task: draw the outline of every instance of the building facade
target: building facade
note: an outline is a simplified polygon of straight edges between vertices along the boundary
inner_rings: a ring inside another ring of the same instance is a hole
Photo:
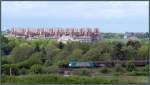
[[[9,33],[10,36],[13,37],[28,39],[29,40],[41,38],[47,39],[51,39],[63,42],[72,41],[88,42],[93,42],[99,40],[100,40],[100,33],[98,28],[12,28]]]

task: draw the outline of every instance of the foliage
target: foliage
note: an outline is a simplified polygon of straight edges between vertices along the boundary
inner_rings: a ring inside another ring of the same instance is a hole
[[[148,83],[148,77],[123,77],[125,76],[121,77],[114,77],[116,76],[108,77],[91,77],[75,76],[66,77],[55,75],[29,75],[27,76],[3,76],[1,80],[2,83],[19,83],[17,84],[21,83],[19,84],[24,83],[33,84],[37,83],[48,84],[94,84],[92,83],[97,84],[114,84],[118,83],[120,84],[124,83],[129,84],[144,83]],[[142,80],[147,80],[145,81],[140,81]]]
[[[137,70],[136,69],[136,66],[132,63],[129,62],[126,67],[127,70],[132,72],[133,71]]]
[[[18,70],[20,69],[16,66],[18,65],[12,64],[6,64],[2,65],[2,74],[11,75],[9,76],[14,75],[18,75]]]
[[[139,41],[135,40],[130,40],[127,42],[127,46],[131,46],[135,49],[138,49],[141,45]]]
[[[134,48],[130,46],[125,46],[127,47],[123,47],[122,50],[124,57],[123,59],[126,60],[134,60],[138,55],[136,54],[138,54],[137,50],[134,50]]]
[[[1,61],[2,67],[2,74],[7,75],[11,75],[9,74],[16,75],[26,75],[30,73],[30,72],[36,74],[50,74],[57,73],[59,66],[68,64],[68,62],[73,60],[80,61],[96,61],[115,60],[144,60],[148,59],[148,44],[149,44],[148,40],[135,40],[123,41],[117,40],[121,38],[117,35],[113,36],[117,39],[105,40],[99,41],[92,43],[69,42],[65,44],[52,40],[41,39],[33,40],[28,41],[28,40],[12,38],[7,38],[1,35],[2,43],[1,47],[2,59],[2,63]],[[121,67],[122,66],[113,68],[117,72],[118,70],[118,74],[116,73],[118,76],[121,72],[123,73],[124,71],[131,72],[136,70],[136,66],[131,63],[127,64],[129,65],[126,65],[125,69]],[[84,70],[78,72],[78,74],[85,75],[90,75],[89,70],[83,69]],[[110,70],[106,68],[102,68],[102,73],[106,73]],[[148,66],[141,69],[144,71],[147,72],[148,70]],[[10,72],[10,67],[11,69],[12,72]]]
[[[12,48],[8,45],[9,41],[7,38],[2,35],[0,35],[1,43],[0,47],[1,51],[1,55],[7,55],[11,52]]]
[[[149,73],[148,72],[140,71],[131,71],[133,72],[129,72],[128,75],[131,76],[148,76]]]
[[[116,60],[124,60],[125,58],[125,56],[122,50],[122,49],[124,45],[124,43],[120,42],[115,42],[113,48],[112,59],[114,60],[118,59]]]
[[[33,66],[32,64],[30,71],[31,69],[31,73],[36,74],[42,73],[42,65],[38,64],[34,64]]]
[[[81,55],[82,57],[83,51],[80,49],[74,49],[72,53],[71,53],[69,57],[71,61],[72,60],[78,60],[79,62]]]
[[[50,67],[43,66],[42,71],[42,73],[47,74],[54,74],[58,72],[58,68],[55,66],[48,66]]]
[[[148,59],[148,45],[142,45],[138,50],[138,56],[140,56],[136,59]]]
[[[42,53],[40,52],[36,52],[38,53],[34,53],[30,56],[31,57],[21,62],[20,62],[16,64],[20,67],[30,68],[30,66],[32,66],[34,64],[42,64],[43,63],[42,60]]]
[[[149,65],[145,65],[144,70],[145,72],[149,72]]]
[[[12,63],[16,63],[24,60],[28,58],[34,51],[32,47],[26,43],[22,43],[22,44],[16,47],[12,50],[11,55],[13,58],[12,59]]]
[[[91,71],[86,69],[81,69],[79,73],[79,75],[84,76],[90,76],[91,75]]]
[[[110,72],[110,71],[107,67],[103,67],[100,71],[102,71],[100,72],[105,74]]]
[[[19,74],[22,75],[28,74],[29,73],[27,69],[25,68],[23,68],[19,70]]]
[[[115,72],[127,72],[125,70],[121,65],[117,64],[115,67]]]

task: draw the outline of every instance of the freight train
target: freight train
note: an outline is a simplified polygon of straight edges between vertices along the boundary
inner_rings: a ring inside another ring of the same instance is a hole
[[[148,63],[148,60],[142,60],[128,61],[122,60],[124,61],[92,61],[84,62],[70,61],[69,63],[65,65],[61,65],[61,67],[76,68],[82,68],[86,67],[90,68],[97,67],[113,67],[118,64],[121,65],[126,65],[130,63],[130,64],[134,64],[136,66],[143,66],[148,65],[149,61]]]

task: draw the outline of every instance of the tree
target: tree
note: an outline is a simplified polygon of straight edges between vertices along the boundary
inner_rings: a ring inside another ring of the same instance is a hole
[[[141,48],[140,47],[141,45],[139,41],[137,40],[130,40],[127,42],[127,46],[131,46],[135,49]]]
[[[136,59],[148,59],[148,45],[142,45],[138,50],[138,56],[140,56]]]
[[[1,51],[1,55],[8,55],[11,51],[12,48],[8,45],[9,41],[7,38],[2,35],[0,35],[1,41],[1,46],[0,47]]]
[[[64,47],[64,49],[68,51],[69,52],[71,52],[75,49],[79,48],[79,42],[68,42]]]
[[[92,61],[100,59],[99,58],[99,51],[97,49],[93,48],[94,49],[91,49],[85,53],[82,57],[82,60],[85,61]]]
[[[44,55],[40,52],[35,52],[37,53],[34,53],[27,59],[21,62],[17,63],[17,65],[21,68],[22,67],[27,68],[31,68],[29,67],[35,64],[42,64],[43,63],[42,60],[42,55]]]
[[[120,42],[116,42],[114,45],[112,55],[112,59],[117,60],[115,59],[122,60],[126,57],[125,56],[123,52],[122,49],[124,45],[124,43]]]
[[[91,49],[84,54],[82,58],[84,60],[96,60],[94,61],[103,60],[110,60],[111,59],[112,47],[112,46],[107,43],[110,43],[105,41],[102,41],[98,42],[92,45],[94,46],[91,46]]]
[[[26,43],[23,43],[13,49],[11,53],[12,58],[12,62],[15,63],[20,62],[28,58],[34,51],[33,47],[32,47]]]
[[[74,49],[70,56],[69,55],[70,60],[80,60],[80,59],[82,56],[83,51],[80,49]]]
[[[8,57],[9,56],[1,56],[1,65],[8,64],[10,64],[11,63]]]
[[[129,62],[126,67],[127,70],[133,72],[131,71],[135,71],[136,70],[136,66],[131,62]]]
[[[91,43],[87,43],[81,42],[83,43],[78,43],[75,45],[79,45],[78,48],[79,50],[80,48],[83,52],[83,55],[85,53],[90,49],[91,45],[94,45]]]
[[[19,70],[16,64],[6,64],[2,65],[2,74],[10,75],[10,76],[14,75],[18,75],[18,70]]]
[[[60,51],[59,47],[58,49],[54,44],[50,44],[46,46],[45,49],[45,57],[44,57],[48,62],[50,65],[52,63],[53,59]]]
[[[123,54],[124,56],[123,60],[133,60],[137,58],[137,53],[138,55],[137,50],[130,46],[124,46],[122,49]]]
[[[98,43],[98,46],[97,44],[95,48],[97,48],[95,49],[99,51],[98,55],[99,53],[98,57],[99,55],[99,60],[111,60],[112,48],[112,47],[110,43],[105,41],[102,41]]]
[[[65,48],[64,47],[64,44],[61,42],[59,42],[58,48],[61,49]]]
[[[68,51],[64,50],[63,50],[57,54],[53,59],[52,63],[58,66],[59,65],[61,65],[58,63],[62,63],[62,64],[66,62],[69,62],[69,57],[68,57],[70,53]]]
[[[33,40],[29,42],[30,44],[34,49],[34,51],[39,52],[44,50],[44,46],[45,47],[48,45],[46,44],[50,44],[49,40],[39,39],[35,40]]]

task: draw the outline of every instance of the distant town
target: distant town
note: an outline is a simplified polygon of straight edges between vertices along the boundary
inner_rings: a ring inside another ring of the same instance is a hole
[[[111,33],[107,32],[109,33],[100,32],[99,29],[100,28],[12,28],[11,30],[7,30],[5,36],[8,37],[13,37],[25,39],[30,40],[42,38],[43,39],[50,39],[55,40],[66,43],[67,41],[71,41],[88,42],[93,42],[104,39],[148,39],[149,35],[149,33],[147,32],[133,32],[117,33]]]

